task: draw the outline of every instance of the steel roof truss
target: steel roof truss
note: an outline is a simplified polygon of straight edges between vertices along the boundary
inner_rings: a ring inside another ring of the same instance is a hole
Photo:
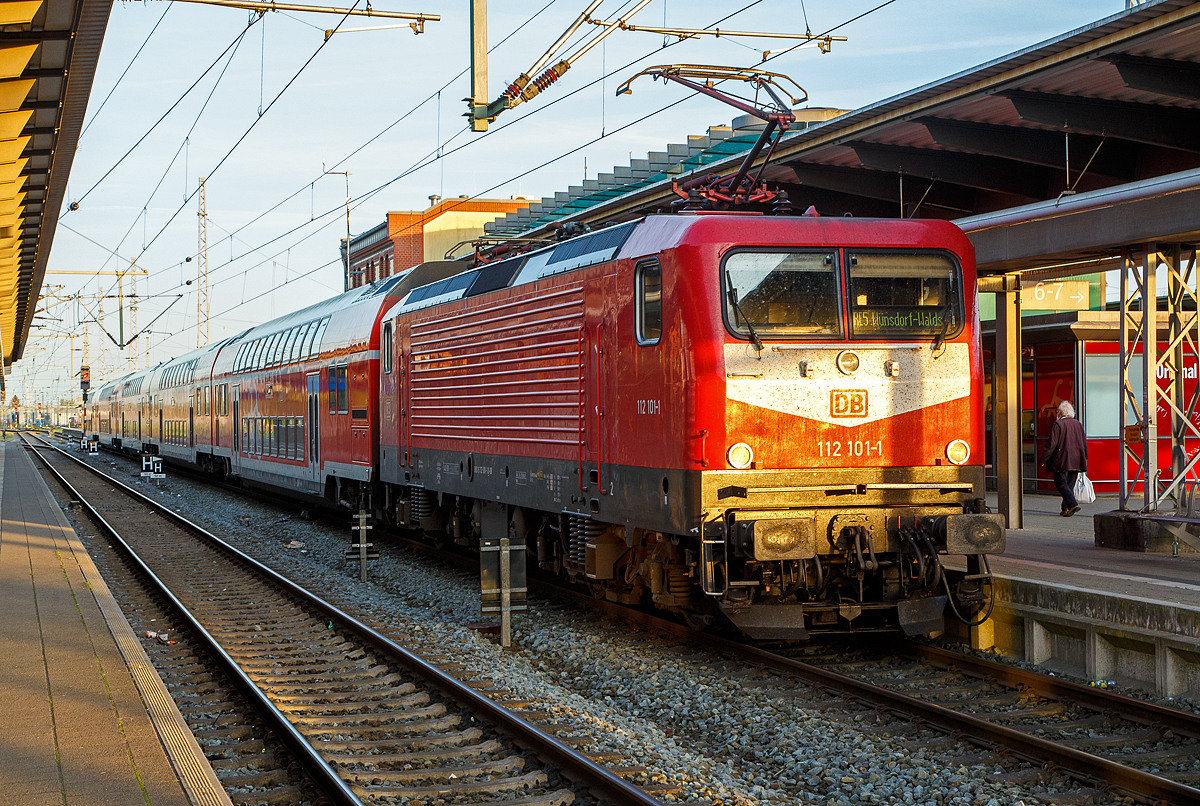
[[[1200,65],[1194,62],[1117,54],[1108,56],[1104,60],[1115,65],[1125,85],[1131,88],[1176,98],[1191,100],[1200,100]]]
[[[898,212],[901,195],[900,178],[897,173],[878,170],[847,168],[812,163],[794,162],[787,164],[801,186],[818,188],[845,194],[849,196],[889,202],[893,205],[892,214]],[[910,177],[911,185],[906,183],[905,196],[907,201],[914,202],[929,190],[923,206],[940,208],[957,212],[973,210],[975,206],[975,189],[948,183],[935,183],[933,188],[928,188],[928,181],[920,177]]]
[[[1111,136],[1134,141],[1200,153],[1200,139],[1195,135],[1200,128],[1200,110],[1070,96],[1020,91],[1006,91],[999,93],[1010,100],[1023,120],[1066,130]]]
[[[1053,171],[1037,165],[978,154],[886,145],[873,143],[854,142],[848,144],[866,167],[978,188],[1040,199],[1045,197],[1053,177]]]
[[[942,146],[1054,168],[1065,168],[1066,139],[1063,133],[1040,129],[979,123],[942,118],[926,117],[917,121],[926,127],[934,142]],[[1135,179],[1139,145],[1112,137],[1105,139],[1101,148],[1102,138],[1088,134],[1077,134],[1069,138],[1073,166],[1082,166],[1092,154],[1096,154],[1088,173],[1126,181]]]

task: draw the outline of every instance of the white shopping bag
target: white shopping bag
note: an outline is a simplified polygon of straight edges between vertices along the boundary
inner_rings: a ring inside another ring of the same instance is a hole
[[[1087,477],[1085,472],[1079,472],[1074,488],[1074,494],[1079,504],[1088,504],[1093,503],[1096,499],[1095,493],[1091,482]]]

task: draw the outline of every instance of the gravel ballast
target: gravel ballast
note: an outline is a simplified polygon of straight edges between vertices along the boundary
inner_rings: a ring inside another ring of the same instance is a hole
[[[555,603],[532,600],[529,613],[516,618],[514,649],[504,652],[491,639],[466,625],[479,619],[479,577],[388,543],[379,527],[371,535],[382,556],[371,563],[368,583],[358,582],[358,564],[343,560],[351,525],[341,529],[268,505],[171,474],[157,487],[138,478],[134,463],[104,455],[91,460],[283,574],[424,655],[451,657],[473,674],[488,679],[596,740],[585,752],[620,754],[617,766],[644,765],[655,783],[669,787],[663,800],[706,801],[716,804],[968,804],[972,806],[1011,806],[1061,800],[1077,786],[1064,776],[1030,779],[1015,761],[1000,761],[965,743],[957,745],[942,735],[891,721],[854,703],[810,690],[800,684]],[[1103,794],[1097,802],[1120,802],[1120,798]],[[955,763],[955,757],[980,758],[972,763]]]

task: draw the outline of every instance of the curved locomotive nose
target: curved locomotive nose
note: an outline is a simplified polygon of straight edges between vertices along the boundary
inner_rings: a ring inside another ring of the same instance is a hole
[[[959,234],[932,222],[906,222],[912,234],[923,230],[923,246],[865,243],[879,222],[826,225],[826,243],[807,245],[737,246],[724,254],[718,270],[723,399],[713,434],[724,434],[726,445],[709,452],[726,460],[701,472],[703,517],[699,584],[709,602],[752,638],[795,639],[819,632],[898,630],[912,635],[942,630],[943,611],[952,598],[962,611],[977,603],[989,575],[975,572],[966,586],[942,565],[947,554],[977,556],[1004,550],[1004,520],[983,512],[982,380],[971,251]]]

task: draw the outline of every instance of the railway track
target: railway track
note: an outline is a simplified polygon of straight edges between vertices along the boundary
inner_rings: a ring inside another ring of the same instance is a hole
[[[831,652],[804,647],[774,651],[691,630],[681,625],[555,586],[555,594],[604,613],[779,676],[778,689],[789,689],[788,696],[811,700],[820,708],[832,695],[857,701],[878,715],[874,721],[857,724],[859,730],[907,738],[909,745],[944,753],[947,759],[972,764],[994,761],[1010,778],[1024,782],[1065,774],[1083,786],[1069,800],[1115,792],[1140,802],[1200,804],[1200,717],[1018,668],[916,643],[895,643],[882,652]],[[468,562],[461,555],[439,551],[424,543],[396,538],[445,561]],[[977,748],[967,756],[953,746],[964,741]]]
[[[1025,762],[1024,769],[1005,769],[1004,776],[1028,783],[1040,775],[1066,774],[1093,792],[1077,792],[1070,800],[1112,792],[1141,803],[1193,805],[1200,802],[1200,716],[939,647],[898,640],[885,649],[832,651],[820,647],[764,648],[693,630],[685,626],[557,587],[556,594],[619,618],[780,676],[777,688],[786,688],[790,681],[802,684],[806,690],[790,693],[821,703],[833,693],[854,699],[880,714],[876,721],[859,726],[860,730],[904,736],[935,729],[943,738],[931,742],[927,737],[910,744],[945,753],[949,763],[1001,762],[1000,766],[1011,767],[1010,758]],[[964,740],[981,751],[967,758],[953,747]]]
[[[29,438],[25,442],[113,543],[121,546],[202,651],[219,662],[224,673],[331,804],[447,803],[566,804],[578,799],[636,804],[659,804],[651,794],[623,778],[638,770],[609,771],[573,748],[570,735],[560,739],[516,713],[524,703],[499,690],[478,691],[333,606],[305,591],[173,512],[45,442],[37,448]]]

